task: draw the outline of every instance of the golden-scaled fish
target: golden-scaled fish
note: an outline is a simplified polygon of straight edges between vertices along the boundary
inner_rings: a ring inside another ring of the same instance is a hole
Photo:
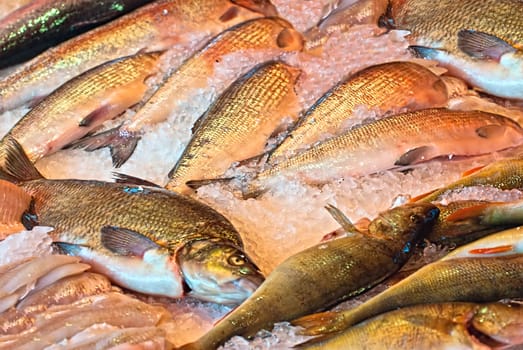
[[[133,10],[151,1],[152,0],[119,0],[115,1],[93,0],[83,0],[77,1],[67,0],[63,1],[47,0],[34,0],[27,6],[22,7],[11,13],[0,21],[0,69],[11,65],[20,63],[35,56],[48,48]]]
[[[216,34],[233,25],[254,17],[259,17],[260,13],[273,15],[276,11],[273,5],[267,0],[258,1],[252,0],[159,0],[140,8],[109,23],[67,41],[41,54],[25,64],[12,74],[0,81],[0,113],[12,109],[43,97],[65,82],[89,69],[114,59],[134,54],[140,51],[161,51],[171,48],[174,44],[192,40],[196,37],[205,38]]]
[[[269,17],[246,21],[228,29],[209,41],[207,45],[187,60],[167,78],[162,85],[153,95],[137,112],[129,122],[118,128],[97,135],[79,144],[91,150],[110,145],[114,165],[119,168],[132,154],[145,126],[164,121],[171,115],[176,115],[179,106],[187,102],[196,94],[210,94],[213,88],[208,79],[214,75],[215,66],[230,54],[252,52],[264,53],[265,59],[270,58],[283,51],[300,50],[302,46],[302,37],[287,21],[276,17]],[[242,73],[239,68],[230,73],[232,78],[239,77]],[[253,60],[253,66],[257,63]]]
[[[516,0],[465,0],[457,2],[452,0],[433,1],[429,0],[391,0],[390,15],[394,28],[408,30],[413,48],[420,56],[437,61],[454,75],[461,78],[474,86],[491,94],[507,98],[523,99],[523,56],[521,50],[523,46],[523,2]]]
[[[402,349],[467,349],[486,350],[494,348],[505,348],[523,344],[523,307],[516,303],[509,304],[499,303],[480,304],[455,302],[449,303],[418,305],[388,312],[360,323],[323,341],[318,342],[312,341],[296,347],[300,349],[352,349],[357,350],[371,349],[375,350]]]
[[[446,186],[412,198],[412,201],[420,201],[429,202],[438,200],[440,196],[448,192],[466,187],[479,186],[491,186],[502,190],[519,189],[523,188],[523,159],[517,158],[499,160],[484,166],[471,169],[464,173],[462,178],[457,180]]]
[[[441,302],[463,301],[472,302],[489,302],[509,298],[523,298],[523,256],[521,248],[523,240],[523,231],[514,229],[489,236],[461,247],[442,258],[421,268],[417,271],[384,291],[360,305],[344,311],[319,313],[303,317],[292,322],[295,325],[304,327],[303,333],[310,335],[324,334],[342,331],[358,323],[376,315],[399,308],[414,305]]]
[[[183,193],[191,190],[184,184],[189,180],[213,179],[222,175],[230,166],[234,162],[250,158],[263,153],[267,141],[272,133],[283,124],[284,117],[296,115],[298,103],[294,90],[295,82],[302,71],[298,69],[278,61],[271,61],[254,68],[236,81],[222,94],[200,118],[196,123],[192,138],[174,167],[169,173],[169,181],[165,187],[170,190]]]
[[[329,135],[333,136],[343,132],[343,125],[351,117],[357,106],[365,106],[369,108],[376,108],[384,112],[400,108],[418,109],[443,106],[447,100],[447,92],[445,84],[438,76],[425,67],[411,62],[391,62],[368,67],[358,72],[339,83],[317,100],[299,120],[297,124],[290,133],[272,153],[270,158],[275,158],[292,155]]]
[[[480,111],[456,111],[443,108],[433,108],[395,115],[357,126],[339,135],[319,143],[308,149],[263,170],[247,185],[244,195],[248,197],[262,192],[267,182],[280,175],[291,175],[309,183],[324,183],[339,177],[364,175],[400,166],[406,166],[439,157],[467,156],[478,155],[519,145],[523,142],[523,130],[519,124],[508,118],[498,115]]]
[[[381,213],[370,223],[368,233],[355,232],[350,236],[321,243],[291,256],[273,270],[266,280],[247,300],[221,320],[206,334],[195,342],[185,345],[181,349],[214,349],[235,335],[252,336],[261,329],[271,329],[276,322],[287,321],[309,312],[327,307],[337,302],[367,290],[395,272],[404,264],[411,254],[414,245],[420,240],[436,219],[439,211],[435,206],[429,205],[417,206],[405,205]],[[328,208],[337,220],[343,221],[343,214],[333,207]]]
[[[176,298],[184,295],[184,284],[188,286],[191,296],[205,300],[228,304],[238,304],[253,292],[263,279],[257,268],[243,252],[241,236],[226,218],[211,208],[195,200],[161,188],[86,180],[44,180],[25,156],[19,144],[11,140],[8,150],[5,172],[0,173],[3,178],[17,182],[20,187],[19,195],[24,198],[30,196],[25,210],[13,214],[12,221],[21,219],[25,227],[31,227],[37,224],[55,228],[50,235],[61,249],[69,254],[78,256],[93,267],[93,271],[105,274],[117,284],[139,292]],[[9,208],[10,198],[4,198],[0,205]],[[11,198],[18,199],[12,192]],[[3,181],[2,186],[10,183]]]
[[[2,150],[7,139],[14,138],[23,147],[28,157],[33,163],[45,156],[55,152],[74,141],[79,139],[98,127],[104,122],[113,118],[141,100],[148,87],[145,83],[146,79],[157,71],[160,53],[140,53],[136,55],[111,61],[84,73],[61,86],[26,114],[7,134],[0,143],[0,161],[4,160],[6,154]]]

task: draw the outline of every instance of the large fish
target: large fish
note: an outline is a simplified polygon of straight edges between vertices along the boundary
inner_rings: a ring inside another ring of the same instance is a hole
[[[281,175],[290,175],[311,183],[323,183],[339,177],[364,175],[400,166],[406,166],[443,156],[468,156],[482,154],[519,145],[523,142],[523,129],[514,121],[502,116],[480,111],[455,111],[442,108],[434,108],[400,114],[357,126],[339,135],[319,143],[308,149],[263,170],[247,185],[244,195],[248,197],[259,194],[270,180]]]
[[[198,52],[188,59],[165,80],[162,85],[154,94],[137,112],[129,122],[122,126],[97,135],[79,144],[85,146],[90,150],[110,145],[113,164],[117,167],[121,165],[130,157],[145,126],[164,121],[171,115],[177,115],[180,106],[186,103],[196,94],[211,94],[213,88],[209,81],[215,72],[215,67],[229,55],[236,53],[252,53],[256,52],[265,57],[264,61],[284,51],[298,50],[302,48],[302,37],[287,21],[276,17],[269,17],[246,21],[228,29],[211,40]],[[240,76],[243,71],[235,69],[228,75],[233,79]],[[257,59],[251,63],[254,67]]]
[[[99,0],[82,0],[78,1],[66,0],[62,1],[48,0],[35,0],[26,6],[22,7],[11,13],[0,21],[0,69],[15,64],[20,63],[35,56],[48,48],[133,10],[151,1],[152,0],[119,0],[115,1]]]
[[[339,83],[317,100],[299,120],[297,124],[289,134],[271,154],[271,158],[275,158],[292,155],[329,135],[333,136],[342,132],[344,123],[350,118],[357,106],[365,106],[369,108],[376,108],[384,112],[401,108],[418,109],[443,106],[447,100],[447,92],[445,84],[439,77],[427,68],[413,62],[390,62],[369,67],[358,72]]]
[[[373,349],[377,350],[396,349],[467,349],[486,350],[494,348],[505,348],[523,344],[523,306],[516,303],[509,304],[499,303],[480,304],[455,302],[447,303],[420,305],[403,308],[385,313],[358,324],[323,341],[297,346],[298,349],[352,349],[356,350]]]
[[[253,295],[219,322],[206,334],[195,342],[185,345],[181,349],[214,349],[234,335],[252,336],[261,329],[271,329],[275,322],[287,321],[311,311],[327,307],[338,301],[358,294],[378,283],[398,269],[404,264],[410,255],[416,242],[422,239],[424,232],[428,230],[438,215],[438,209],[431,205],[418,206],[406,205],[381,213],[372,221],[366,234],[356,232],[351,236],[322,243],[291,256],[273,270],[266,280]],[[332,208],[335,217],[339,220],[341,213]]]
[[[284,117],[297,115],[298,102],[293,89],[301,70],[277,61],[272,61],[256,67],[231,85],[211,106],[206,113],[202,115],[196,124],[192,138],[174,167],[169,173],[169,181],[165,187],[170,190],[183,193],[191,190],[184,184],[189,180],[212,179],[222,175],[232,163],[256,156],[262,153],[270,136],[283,122]]]
[[[113,118],[141,100],[148,87],[145,83],[146,79],[158,71],[160,53],[143,53],[109,62],[86,72],[66,83],[56,90],[26,114],[7,134],[0,142],[0,161],[4,160],[6,155],[2,150],[7,139],[14,138],[23,147],[29,159],[34,162],[47,155],[55,152],[99,127],[104,122]]]
[[[237,231],[226,218],[211,208],[195,200],[161,188],[95,181],[79,180],[44,180],[29,161],[16,141],[12,140],[7,158],[6,171],[0,175],[5,178],[19,183],[20,189],[19,195],[30,202],[25,209],[13,214],[12,220],[21,220],[27,228],[37,224],[53,227],[52,238],[63,251],[80,257],[97,271],[110,277],[112,281],[129,289],[148,294],[161,295],[175,298],[184,295],[184,283],[190,290],[190,295],[200,299],[229,304],[239,303],[252,293],[261,282],[262,277],[257,268],[242,251],[242,241]],[[1,202],[2,207],[10,207],[9,197]],[[13,184],[2,180],[2,185]]]
[[[142,7],[109,23],[67,41],[41,54],[25,64],[12,74],[0,81],[0,113],[39,99],[46,95],[65,82],[89,69],[114,59],[134,54],[140,51],[159,51],[169,49],[176,43],[182,43],[199,38],[203,39],[216,34],[233,25],[254,17],[259,17],[261,13],[274,15],[276,11],[273,5],[267,0],[258,1],[250,0],[206,0],[202,1],[168,0],[160,0]]]
[[[522,248],[523,231],[510,230],[489,236],[459,248],[453,252],[433,263],[427,265],[391,287],[360,305],[348,310],[337,312],[327,312],[306,316],[291,322],[295,325],[304,327],[303,333],[311,335],[325,334],[342,331],[358,323],[376,315],[402,307],[428,303],[460,301],[473,302],[488,302],[500,300],[506,298],[523,298],[523,252]]]
[[[508,98],[523,99],[523,56],[521,50],[523,46],[523,2],[516,0],[465,0],[461,1],[445,0],[435,2],[431,0],[391,0],[390,13],[395,28],[408,30],[415,51],[421,56],[438,61],[454,75],[460,77],[474,86],[491,94]]]

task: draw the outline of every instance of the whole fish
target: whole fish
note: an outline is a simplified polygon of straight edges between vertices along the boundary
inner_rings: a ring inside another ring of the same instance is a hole
[[[484,166],[471,169],[464,173],[462,178],[457,180],[442,188],[437,189],[430,192],[419,195],[410,200],[414,202],[418,201],[429,202],[436,201],[444,194],[451,191],[467,187],[478,186],[491,186],[503,190],[518,189],[523,188],[523,176],[520,175],[523,173],[523,159],[514,158],[499,160]]]
[[[262,285],[243,303],[221,320],[206,334],[195,342],[185,345],[180,349],[214,349],[235,335],[252,336],[261,329],[271,329],[275,322],[287,321],[311,311],[327,307],[338,301],[358,294],[368,289],[396,271],[404,264],[412,252],[412,248],[438,216],[438,209],[431,205],[418,206],[406,205],[381,213],[369,224],[369,234],[356,233],[351,236],[322,243],[291,256],[273,270]],[[335,216],[339,217],[340,212],[334,211]]]
[[[206,113],[202,115],[196,123],[192,138],[174,167],[169,173],[169,181],[165,187],[170,190],[183,193],[191,190],[184,184],[189,180],[213,179],[223,174],[233,162],[244,160],[258,155],[262,153],[269,137],[282,123],[285,116],[293,115],[299,105],[293,89],[301,70],[277,61],[270,61],[254,68],[236,81],[213,103]]]
[[[119,0],[115,1],[99,0],[64,1],[42,0],[35,0],[26,6],[22,7],[11,13],[0,21],[0,69],[11,65],[20,63],[35,56],[48,48],[133,10],[151,1],[147,0]]]
[[[293,321],[294,325],[304,327],[303,333],[310,335],[326,334],[345,330],[355,324],[382,313],[403,307],[429,303],[458,301],[475,302],[489,302],[509,298],[523,298],[523,255],[517,245],[521,245],[523,235],[512,232],[508,234],[502,233],[490,236],[456,249],[451,255],[442,258],[421,268],[417,271],[359,306],[348,310],[337,312],[327,312],[306,316]],[[509,249],[506,248],[507,239],[512,240]],[[499,245],[506,247],[499,252]],[[484,241],[490,246],[486,250]]]
[[[19,183],[21,193],[29,194],[33,199],[22,216],[22,221],[27,228],[37,224],[55,228],[50,234],[59,247],[67,253],[78,256],[93,267],[93,271],[103,273],[117,284],[138,292],[175,298],[184,295],[184,282],[194,297],[220,303],[239,303],[252,293],[263,279],[257,268],[242,251],[242,241],[237,231],[226,218],[211,208],[195,200],[161,188],[83,180],[44,180],[25,156],[19,144],[12,139],[8,149],[6,172],[1,172],[0,176]],[[9,206],[9,198],[3,198],[2,207]]]
[[[443,156],[468,156],[482,154],[519,145],[523,142],[523,129],[514,121],[502,116],[480,111],[455,111],[442,108],[435,108],[399,114],[355,127],[339,135],[319,143],[308,149],[263,170],[244,188],[244,196],[249,197],[257,195],[264,190],[268,183],[277,176],[290,174],[294,177],[310,183],[324,183],[335,178],[346,176],[359,176],[393,168],[397,166],[406,166]]]
[[[429,0],[391,0],[390,13],[394,28],[409,30],[414,50],[423,57],[435,60],[448,69],[451,74],[463,79],[472,85],[491,94],[506,98],[523,99],[523,58],[521,50],[523,46],[523,3],[518,0],[486,0],[482,1],[466,0],[458,2],[446,0],[436,2]]]
[[[383,111],[389,111],[395,108],[401,108],[418,109],[443,106],[447,100],[447,92],[445,84],[439,77],[427,68],[413,62],[391,62],[368,67],[358,72],[339,83],[317,100],[300,119],[292,131],[272,153],[270,158],[275,158],[292,155],[329,135],[333,136],[342,133],[344,123],[351,117],[357,106],[366,106],[370,108],[377,108]]]
[[[6,155],[3,151],[5,140],[12,138],[16,139],[22,146],[28,157],[33,163],[45,156],[55,152],[99,127],[104,122],[113,118],[123,112],[127,108],[139,102],[148,88],[144,81],[158,70],[158,61],[161,53],[140,53],[136,55],[115,60],[94,68],[69,81],[56,90],[26,114],[7,134],[0,142],[0,162],[4,160]]]
[[[269,0],[256,1],[246,0],[239,1],[223,0],[186,1],[182,0],[160,0],[144,6],[101,27],[94,29],[46,51],[20,67],[17,71],[0,81],[0,113],[42,98],[65,82],[89,69],[114,59],[134,54],[140,51],[161,51],[170,48],[176,43],[193,40],[195,36],[206,37],[216,34],[233,25],[248,19],[261,16],[259,12],[266,14],[274,14],[276,10]]]
[[[516,304],[492,303],[488,304],[462,303],[441,303],[414,306],[388,312],[360,323],[321,342],[305,343],[295,348],[302,349],[384,349],[465,349],[488,350],[494,342],[496,348],[504,348],[523,344],[523,338],[521,330],[523,326],[523,306]]]
[[[287,21],[276,17],[254,19],[244,22],[230,28],[209,41],[201,50],[188,59],[165,80],[162,85],[153,95],[136,113],[129,122],[120,127],[100,134],[78,144],[91,150],[110,145],[113,163],[117,168],[121,165],[130,157],[145,126],[164,121],[171,115],[176,115],[179,106],[190,100],[196,93],[200,94],[211,93],[212,87],[208,82],[209,78],[214,75],[216,65],[224,59],[229,54],[244,52],[259,52],[270,58],[283,51],[301,50],[303,38]],[[239,77],[241,72],[239,68],[230,73],[231,78]]]

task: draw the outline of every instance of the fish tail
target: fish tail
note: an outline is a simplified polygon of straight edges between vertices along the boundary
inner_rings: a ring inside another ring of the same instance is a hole
[[[303,329],[297,331],[297,334],[311,336],[327,334],[339,331],[343,329],[345,324],[343,314],[338,312],[332,311],[326,311],[328,312],[323,312],[309,315],[301,317],[290,322],[293,326],[302,327]]]
[[[129,132],[120,126],[100,133],[95,135],[86,137],[72,144],[71,147],[76,148],[82,148],[90,152],[109,146],[111,155],[113,166],[117,168],[121,167],[132,155],[141,137],[136,133]]]
[[[29,159],[21,145],[13,137],[6,137],[2,142],[0,149],[0,179],[16,183],[38,179],[42,179],[43,177]]]
[[[27,229],[22,222],[22,220],[31,207],[32,197],[26,192],[23,189],[12,183],[4,180],[0,180],[0,240],[4,239],[11,234]]]

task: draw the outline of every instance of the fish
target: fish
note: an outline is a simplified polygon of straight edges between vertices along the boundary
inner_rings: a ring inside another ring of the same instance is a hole
[[[428,304],[402,308],[379,315],[358,324],[321,342],[305,343],[295,347],[299,349],[340,349],[345,348],[358,349],[485,349],[510,347],[522,344],[521,330],[523,319],[523,307],[517,304],[493,303],[483,304],[454,302],[448,303]],[[386,341],[384,341],[383,330],[386,330]]]
[[[147,0],[130,0],[106,1],[97,0],[69,1],[36,0],[25,6],[19,8],[0,20],[0,69],[23,62],[35,56],[49,48],[57,44],[131,11],[151,1]]]
[[[142,133],[145,126],[150,126],[164,121],[171,115],[177,115],[180,106],[190,100],[196,93],[203,94],[211,94],[212,86],[207,82],[214,74],[215,68],[227,55],[243,52],[255,52],[264,53],[265,59],[274,57],[278,53],[301,50],[303,39],[300,33],[295,30],[291,24],[282,18],[274,17],[267,17],[245,21],[226,30],[212,39],[200,50],[187,60],[167,77],[160,88],[145,102],[138,109],[136,114],[129,121],[118,127],[94,136],[80,142],[75,146],[93,150],[101,147],[110,146],[114,166],[119,167],[131,156]],[[243,71],[238,68],[229,74],[233,80],[242,75]],[[252,66],[256,63],[254,59]]]
[[[523,178],[521,175],[523,171],[523,159],[517,158],[507,158],[498,160],[486,165],[477,167],[470,169],[463,173],[461,178],[441,188],[436,189],[426,193],[421,194],[411,198],[411,202],[423,201],[424,202],[431,202],[438,201],[442,195],[460,189],[475,186],[490,186],[502,190],[518,189],[523,188]]]
[[[521,245],[523,236],[521,232],[517,233],[511,231],[498,233],[460,247],[442,258],[421,268],[396,284],[354,308],[338,312],[326,312],[309,315],[292,321],[292,325],[304,327],[299,332],[308,335],[319,335],[328,337],[330,333],[340,332],[356,324],[376,315],[399,308],[421,304],[458,301],[475,302],[492,302],[504,299],[515,299],[523,297],[523,255],[519,249],[511,249]],[[499,251],[499,246],[508,246],[512,248]],[[485,244],[491,249],[485,251]]]
[[[262,153],[269,138],[275,130],[284,123],[284,117],[295,114],[298,108],[298,102],[294,89],[301,70],[278,61],[270,61],[254,68],[234,82],[211,106],[197,121],[192,137],[173,169],[168,173],[169,181],[164,188],[181,193],[188,193],[192,191],[185,183],[190,180],[200,180],[216,178],[224,173],[232,163],[256,156]]]
[[[270,329],[275,322],[287,321],[311,311],[321,309],[360,293],[372,287],[399,269],[406,261],[412,252],[414,246],[437,218],[438,210],[434,205],[417,206],[405,205],[381,213],[369,224],[369,232],[365,234],[356,232],[350,236],[321,243],[289,257],[272,271],[264,282],[248,299],[218,322],[211,330],[195,342],[184,345],[179,349],[214,349],[236,334],[246,337],[252,336],[261,329]],[[337,219],[342,215],[336,207],[328,207]]]
[[[291,156],[320,140],[327,135],[337,135],[343,132],[343,126],[358,106],[364,105],[370,108],[376,108],[384,112],[405,107],[412,110],[434,107],[443,107],[447,101],[447,90],[444,82],[435,74],[427,68],[416,63],[395,61],[376,65],[363,69],[343,80],[328,91],[311,106],[299,120],[286,138],[270,153],[270,159],[276,159]]]
[[[523,100],[523,58],[521,50],[523,46],[523,3],[518,0],[488,0],[482,1],[466,0],[458,3],[451,0],[438,1],[437,4],[429,0],[392,0],[388,17],[392,20],[392,28],[410,31],[409,40],[412,45],[412,49],[418,56],[437,61],[442,66],[448,69],[449,73],[466,81],[476,88],[495,96],[512,99]]]
[[[49,180],[42,177],[27,158],[17,141],[11,139],[7,159],[6,172],[0,172],[2,183],[16,182],[21,192],[30,195],[32,200],[23,214],[14,214],[28,229],[38,225],[53,227],[50,236],[62,252],[79,257],[86,263],[92,265],[92,271],[107,275],[115,284],[140,293],[177,298],[187,295],[216,303],[233,304],[241,302],[256,289],[263,279],[259,270],[244,252],[241,237],[232,224],[222,215],[210,207],[194,199],[161,188],[122,183],[113,183],[90,180]],[[9,199],[5,197],[0,204],[9,207]]]
[[[135,54],[140,51],[163,51],[183,42],[212,36],[237,23],[266,14],[273,15],[276,11],[269,0],[256,1],[252,0],[206,0],[202,1],[160,0],[149,4],[104,25],[84,33],[40,54],[0,81],[0,113],[28,104],[33,104],[67,81],[87,70],[114,59]]]
[[[139,53],[135,55],[113,60],[94,68],[67,82],[52,93],[27,113],[4,137],[0,142],[0,163],[4,160],[6,155],[3,150],[5,141],[14,137],[22,146],[30,161],[34,163],[44,157],[61,149],[100,127],[104,122],[113,118],[141,100],[148,88],[144,80],[158,72],[161,52]]]
[[[291,175],[295,178],[313,184],[320,184],[345,176],[360,176],[401,166],[408,166],[438,157],[472,156],[517,146],[523,142],[523,130],[517,122],[502,116],[480,111],[456,111],[443,108],[430,108],[395,115],[357,126],[339,135],[323,141],[304,151],[265,168],[252,179],[247,179],[247,183],[242,189],[244,198],[255,197],[266,190],[271,180],[281,176]]]

